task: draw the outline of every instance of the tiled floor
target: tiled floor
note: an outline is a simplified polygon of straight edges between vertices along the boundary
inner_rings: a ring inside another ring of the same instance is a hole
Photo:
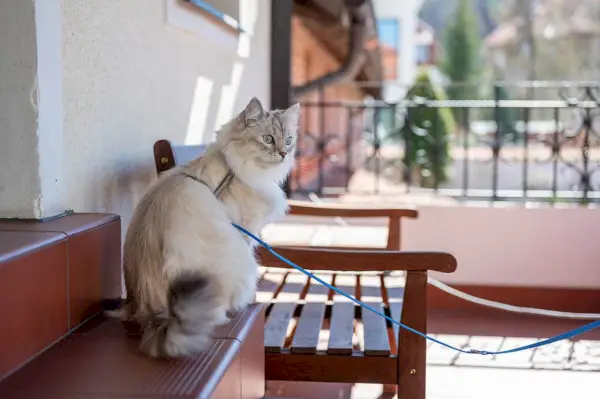
[[[492,357],[484,357],[477,355],[457,355],[434,344],[428,347],[427,399],[495,399],[520,398],[561,399],[574,397],[575,392],[593,396],[600,380],[600,329],[583,335],[581,340],[557,343],[542,349]],[[455,344],[490,350],[525,344],[572,329],[584,323],[584,321],[567,320],[515,315],[493,311],[487,315],[447,314],[433,313],[430,318],[429,331],[440,339]],[[381,386],[361,384],[353,386],[342,384],[292,384],[270,383],[271,393],[289,397],[317,399],[368,399],[383,398]]]
[[[427,399],[561,399],[583,397],[595,397],[599,379],[598,373],[587,372],[579,373],[564,371],[507,369],[471,368],[440,366],[429,366],[427,372]],[[303,399],[374,399],[395,398],[382,394],[382,386],[363,384],[357,384],[353,386],[342,384],[279,384],[275,383],[268,386],[273,387],[285,386],[279,393],[284,397]]]
[[[587,395],[596,396],[592,393],[597,389],[599,378],[598,373],[587,373],[563,372],[544,370],[493,369],[477,368],[442,367],[430,367],[428,371],[427,399],[529,399],[557,399],[574,398]],[[366,399],[370,397],[358,394],[355,399]]]
[[[430,331],[438,339],[459,347],[495,351],[508,349],[529,344],[541,339],[547,338],[575,328],[586,323],[587,321],[557,319],[534,316],[510,314],[492,310],[485,316],[477,316],[461,314],[448,314],[432,313],[430,323]],[[547,346],[517,353],[493,356],[458,354],[433,343],[428,346],[428,364],[432,365],[497,368],[590,371],[600,373],[600,329],[583,335],[574,341],[560,341]]]

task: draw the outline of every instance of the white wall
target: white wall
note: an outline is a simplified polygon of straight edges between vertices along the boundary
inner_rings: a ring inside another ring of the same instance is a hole
[[[60,0],[45,0],[23,1],[0,0],[0,217],[41,218],[65,211],[62,184],[62,162],[61,149],[62,121],[60,29]],[[49,179],[43,179],[41,174],[46,174]]]
[[[441,251],[451,253],[458,259],[458,270],[452,274],[431,273],[433,277],[448,283],[481,286],[509,286],[600,289],[600,249],[597,232],[600,225],[600,209],[586,208],[536,208],[505,204],[505,207],[479,206],[420,206],[418,219],[404,221],[402,228],[402,249],[409,251]],[[384,247],[387,239],[387,221],[383,219],[354,220],[347,218],[343,220],[350,226],[341,226],[332,219],[300,217],[290,217],[283,222],[268,226],[263,232],[263,236],[270,244],[291,245],[308,244],[315,245]]]
[[[18,2],[7,0],[0,0],[0,157],[2,167],[0,167],[0,199],[1,217],[12,216],[33,217],[33,204],[39,198],[40,190],[38,171],[39,160],[37,156],[37,111],[31,103],[31,94],[37,73],[37,64],[35,30],[35,12],[34,3],[30,1]]]
[[[454,207],[421,207],[419,219],[406,222],[406,230],[402,247],[408,250],[435,250],[451,252],[457,259],[459,264],[457,272],[451,275],[440,275],[434,276],[448,282],[475,285],[578,288],[600,288],[600,248],[596,234],[600,225],[600,210],[584,208],[527,208],[520,206],[499,208],[458,206]]]
[[[375,11],[377,18],[385,18],[398,19],[400,26],[400,31],[399,50],[400,54],[397,66],[397,71],[398,81],[403,85],[408,85],[412,83],[416,74],[417,69],[415,49],[416,37],[416,30],[418,22],[418,14],[424,0],[374,0]],[[385,85],[384,92],[385,99],[388,101],[396,101],[404,95],[406,89],[391,82]]]
[[[240,110],[252,96],[258,96],[267,106],[269,100],[270,2],[266,0],[240,0],[242,27],[250,32],[240,38],[218,26],[198,12],[178,8],[173,0],[62,0],[63,20],[64,130],[64,149],[66,188],[69,207],[80,212],[114,212],[122,215],[124,229],[135,205],[155,175],[152,146],[157,139],[167,138],[178,144],[209,141],[212,137],[214,129],[234,112]]]

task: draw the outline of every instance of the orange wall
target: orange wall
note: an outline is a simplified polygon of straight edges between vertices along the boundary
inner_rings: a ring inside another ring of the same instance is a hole
[[[329,107],[325,108],[304,106],[301,115],[299,147],[301,153],[298,164],[300,172],[296,172],[293,184],[296,188],[298,183],[303,188],[315,188],[318,181],[319,151],[314,141],[309,139],[309,134],[319,137],[321,133],[321,111],[324,111],[324,135],[334,134],[338,136],[337,140],[330,142],[325,149],[325,153],[337,155],[338,162],[332,163],[327,160],[323,161],[323,183],[328,186],[344,186],[346,181],[348,116],[348,110],[342,107]],[[292,26],[292,83],[295,87],[339,68],[340,64],[327,50],[319,40],[306,29],[299,19],[293,17]],[[363,92],[350,84],[339,84],[325,88],[323,100],[327,102],[342,100],[361,100],[364,96]],[[359,149],[360,142],[359,138],[362,131],[362,113],[358,111],[352,120],[353,141],[352,158],[350,164],[351,168],[362,160],[362,153]],[[320,98],[319,93],[315,91],[306,95],[299,99],[300,103],[313,102],[318,102]]]

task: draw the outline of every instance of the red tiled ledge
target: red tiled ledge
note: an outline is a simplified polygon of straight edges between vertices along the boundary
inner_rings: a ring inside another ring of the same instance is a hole
[[[262,398],[265,390],[264,369],[264,314],[262,305],[255,305],[237,316],[231,323],[218,331],[213,345],[206,353],[192,358],[164,360],[154,360],[141,355],[138,351],[139,337],[119,321],[98,316],[88,322],[4,381],[0,385],[0,397],[22,399],[51,397],[56,399],[111,398],[127,399],[154,398],[174,399],[191,398],[208,398],[221,399]]]
[[[0,380],[9,374],[68,333],[87,319],[100,311],[102,299],[121,296],[121,229],[120,216],[113,214],[74,214],[50,221],[14,220],[0,220],[0,306],[4,328],[0,330]]]
[[[107,319],[99,314],[103,300],[121,297],[121,225],[119,216],[112,214],[75,214],[49,221],[0,221],[0,297],[4,328],[0,332],[0,398],[55,398],[59,399],[104,398],[261,398],[264,394],[264,313],[261,305],[253,306],[216,332],[214,346],[206,353],[193,359],[161,361],[145,358],[137,352],[139,337],[133,336],[120,321]]]

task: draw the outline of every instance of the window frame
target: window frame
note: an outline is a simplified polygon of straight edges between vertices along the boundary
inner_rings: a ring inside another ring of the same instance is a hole
[[[166,23],[181,30],[188,32],[205,41],[220,51],[232,55],[237,54],[239,43],[243,36],[251,36],[250,32],[243,30],[240,26],[240,22],[237,23],[237,27],[228,22],[235,21],[233,17],[228,18],[224,17],[226,14],[219,12],[211,5],[202,0],[165,0],[166,4]]]
[[[224,24],[228,27],[239,33],[244,33],[239,20],[239,15],[237,18],[227,14],[223,12],[213,5],[203,0],[180,0],[190,5],[190,6],[199,8],[202,11],[208,14],[219,22]]]

